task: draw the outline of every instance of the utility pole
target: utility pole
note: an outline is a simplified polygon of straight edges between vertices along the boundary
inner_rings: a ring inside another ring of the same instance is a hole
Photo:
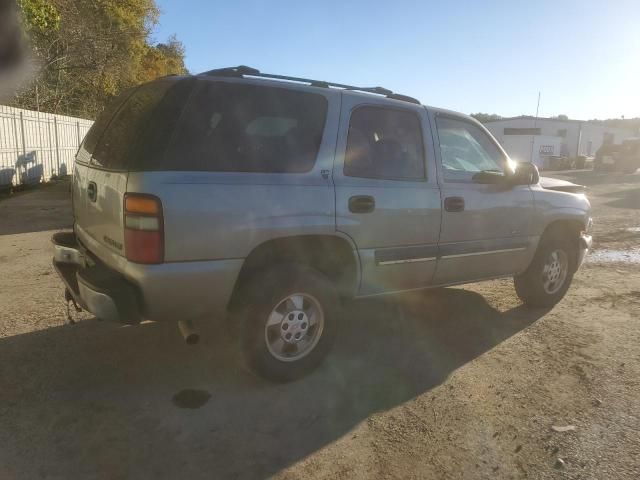
[[[534,120],[533,128],[536,128],[539,111],[540,100],[541,96],[541,92],[539,90],[538,95],[538,97],[536,110],[536,114]],[[530,163],[533,163],[533,154],[535,138],[535,135],[532,135],[531,144],[530,159]]]

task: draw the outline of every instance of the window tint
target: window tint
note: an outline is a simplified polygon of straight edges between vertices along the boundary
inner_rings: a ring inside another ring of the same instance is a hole
[[[202,170],[226,172],[300,173],[310,171],[314,166],[322,138],[327,110],[327,100],[321,95],[280,88],[209,81],[202,81],[184,112],[174,140],[164,161],[164,168],[171,170]]]
[[[502,152],[491,138],[479,127],[469,122],[442,116],[438,116],[436,120],[443,168],[444,180],[455,180],[468,179],[470,175],[485,170],[502,172],[506,163],[506,159]]]
[[[349,128],[344,168],[344,174],[349,176],[373,178],[402,179],[425,179],[424,151],[420,120],[416,114],[412,112],[374,107],[359,107],[352,113]]]
[[[82,146],[89,154],[92,154],[97,144],[112,118],[115,113],[135,89],[127,89],[109,102],[88,131],[83,141]]]
[[[153,163],[157,162],[158,154],[162,154],[185,102],[191,82],[186,80],[167,79],[146,84],[139,87],[129,97],[113,117],[95,149],[92,162],[105,168],[114,169],[140,170],[153,167]]]

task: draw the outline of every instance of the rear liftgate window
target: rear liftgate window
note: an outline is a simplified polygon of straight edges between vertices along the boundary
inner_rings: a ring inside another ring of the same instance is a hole
[[[83,141],[82,147],[90,154],[92,154],[97,144],[110,122],[114,115],[125,101],[126,101],[135,89],[128,89],[109,102],[93,124]]]
[[[302,173],[310,171],[314,166],[323,134],[327,109],[327,100],[321,95],[280,88],[207,81],[201,83],[184,112],[173,143],[164,160],[163,170],[192,170],[228,172]]]
[[[107,169],[122,170],[139,170],[156,169],[158,160],[166,150],[169,140],[184,106],[193,83],[193,79],[165,79],[143,85],[136,89],[114,115],[100,139],[95,149],[92,162],[96,165]]]

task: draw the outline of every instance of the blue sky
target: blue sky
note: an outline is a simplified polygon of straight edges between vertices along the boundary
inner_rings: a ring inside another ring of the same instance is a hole
[[[537,94],[541,91],[540,116],[563,114],[579,119],[640,116],[640,0],[526,1],[448,1],[311,1],[247,0],[211,1],[157,0],[162,13],[153,37],[160,42],[173,33],[185,44],[187,68],[193,73],[219,67],[243,64],[258,68],[262,71],[367,86],[382,86],[420,99],[423,103],[469,113],[479,111],[507,116],[535,113]]]

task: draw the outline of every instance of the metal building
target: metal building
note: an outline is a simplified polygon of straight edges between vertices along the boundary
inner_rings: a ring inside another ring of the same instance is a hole
[[[530,161],[542,168],[546,166],[546,159],[551,156],[562,156],[573,158],[581,155],[586,156],[593,156],[605,140],[609,140],[615,143],[620,143],[625,139],[638,136],[638,132],[633,129],[615,128],[578,120],[564,120],[556,118],[537,118],[530,116],[520,116],[487,122],[485,125],[502,145],[510,156],[516,161]]]

